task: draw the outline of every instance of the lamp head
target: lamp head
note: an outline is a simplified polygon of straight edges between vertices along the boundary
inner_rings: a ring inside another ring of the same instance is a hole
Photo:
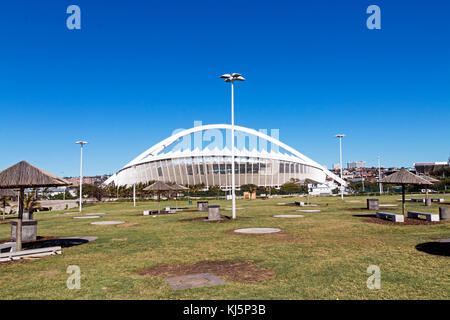
[[[225,74],[219,77],[225,79],[224,81],[227,82],[232,82],[236,80],[241,81],[245,81],[245,79],[241,74],[237,73],[232,73],[231,75],[229,74]]]

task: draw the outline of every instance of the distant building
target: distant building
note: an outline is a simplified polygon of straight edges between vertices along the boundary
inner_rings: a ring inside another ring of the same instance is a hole
[[[450,167],[450,161],[448,162],[439,162],[419,163],[414,163],[414,167],[416,171],[417,174],[429,174],[440,170],[447,169]]]
[[[328,181],[322,184],[308,184],[309,195],[313,195],[320,196],[329,195],[333,194],[333,190],[337,190],[339,186],[333,181]]]
[[[338,162],[337,164],[333,164],[333,170],[336,170],[334,171],[339,170],[340,170],[340,165]]]
[[[100,176],[84,176],[83,179],[83,184],[99,184],[106,180],[109,176],[110,175],[104,175]],[[66,177],[65,179],[70,182],[72,186],[79,186],[79,182],[80,178],[78,177]]]
[[[348,169],[361,168],[365,168],[366,166],[366,162],[364,161],[357,161],[353,162],[349,162],[347,163],[347,167]]]

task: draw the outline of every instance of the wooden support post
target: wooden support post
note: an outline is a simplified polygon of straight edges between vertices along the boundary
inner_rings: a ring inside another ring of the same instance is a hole
[[[405,186],[406,185],[402,184],[402,208],[403,216],[407,217],[406,216],[406,212],[405,199]]]
[[[160,214],[160,191],[158,191],[158,214]]]
[[[16,233],[16,237],[17,251],[21,251],[22,249],[22,223],[24,204],[24,188],[20,188],[19,197],[18,219],[17,224]]]

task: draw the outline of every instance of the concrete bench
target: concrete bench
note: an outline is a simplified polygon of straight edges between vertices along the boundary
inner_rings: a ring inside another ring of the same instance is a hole
[[[367,204],[367,209],[370,210],[378,210],[379,208],[379,199],[368,199],[366,200]]]
[[[161,210],[159,213],[158,210],[147,210],[143,211],[143,215],[146,216],[152,215],[165,214],[172,213],[176,213],[176,210],[174,209],[172,209],[168,211],[166,210]]]
[[[400,214],[397,214],[385,212],[377,212],[376,215],[376,217],[381,219],[390,220],[394,222],[404,222],[404,216]]]
[[[16,251],[17,246],[16,242],[5,242],[7,243],[0,244],[0,253],[4,250],[6,249],[8,252],[12,252]]]
[[[435,214],[422,212],[408,211],[407,214],[408,218],[420,219],[420,216],[424,216],[425,217],[427,221],[440,221],[439,216],[439,214]]]
[[[446,199],[440,198],[431,198],[431,201],[434,202],[443,203],[445,200]]]
[[[36,258],[45,256],[49,255],[62,254],[60,246],[56,246],[54,247],[49,247],[29,250],[25,250],[6,253],[0,253],[0,262],[2,262],[16,260],[23,258],[30,258],[28,257]]]
[[[419,198],[412,198],[411,201],[414,202],[425,202],[425,199]]]

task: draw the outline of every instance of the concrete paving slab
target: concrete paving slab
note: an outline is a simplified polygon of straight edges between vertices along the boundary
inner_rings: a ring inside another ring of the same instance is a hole
[[[248,234],[267,234],[281,232],[281,230],[277,228],[245,228],[241,229],[237,229],[233,231],[237,233]]]
[[[279,218],[302,218],[305,216],[301,215],[275,215],[272,217]]]
[[[91,219],[100,218],[100,216],[81,216],[77,217],[73,217],[73,219]]]
[[[126,223],[123,221],[100,221],[98,222],[92,222],[91,225],[114,225]]]

